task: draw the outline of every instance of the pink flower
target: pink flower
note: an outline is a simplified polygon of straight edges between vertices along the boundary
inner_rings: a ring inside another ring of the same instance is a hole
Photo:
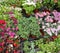
[[[48,33],[51,37],[52,35],[52,33],[50,28],[47,28],[43,30],[47,32],[47,35]]]
[[[15,19],[13,20],[14,24],[17,24],[18,23],[17,19]]]
[[[35,16],[37,20],[39,16],[41,18],[45,16],[44,15],[43,13],[36,13]]]
[[[50,15],[50,13],[48,12],[45,13],[48,15]]]
[[[9,34],[12,39],[15,35],[15,33],[10,31],[9,33],[8,31],[8,36]]]
[[[34,3],[38,2],[36,1],[38,0],[33,0]]]
[[[40,21],[38,21],[38,24],[40,24]]]
[[[47,21],[45,22],[53,22],[53,18],[52,20],[51,16],[47,16],[45,20]]]
[[[55,10],[52,12],[54,16],[54,19],[60,21],[60,12],[58,12]]]
[[[2,46],[2,43],[0,43],[0,46]]]
[[[17,32],[18,29],[19,30],[18,26],[15,28]]]
[[[13,32],[15,29],[16,28],[12,28]]]
[[[47,15],[46,12],[42,12],[42,13],[45,17]]]
[[[1,32],[1,34],[3,37],[5,33],[3,32]]]
[[[4,30],[5,28],[5,26],[0,26],[0,29]]]
[[[10,29],[10,27],[9,27],[5,30],[9,31]]]
[[[16,15],[13,14],[8,15],[11,17],[9,18],[16,18],[14,16]]]
[[[14,13],[10,11],[9,13],[8,11],[8,14],[12,14]]]

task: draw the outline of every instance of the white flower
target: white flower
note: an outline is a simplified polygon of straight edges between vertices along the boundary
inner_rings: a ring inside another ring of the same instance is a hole
[[[58,32],[60,29],[60,25],[58,25],[57,28]]]
[[[53,23],[53,25],[57,25],[57,23]]]
[[[20,11],[23,9],[16,7],[15,10]]]
[[[18,36],[17,35],[13,38],[17,38]]]
[[[46,23],[47,27],[49,27],[51,25],[48,23]]]
[[[60,21],[57,22],[60,23]]]
[[[11,44],[8,45],[11,47],[13,47],[13,45]]]
[[[44,30],[46,26],[42,26],[42,27]]]
[[[52,52],[47,52],[50,53]]]
[[[36,7],[36,3],[32,2],[34,1],[26,0],[28,1],[24,1],[26,2],[21,5],[27,5],[25,4],[29,5],[32,5]]]
[[[44,0],[40,0],[40,3],[44,2],[42,1]]]
[[[58,34],[58,30],[55,28],[51,28],[52,34],[53,32],[56,36]]]
[[[47,32],[47,35],[48,33],[51,37],[52,35],[52,33],[50,28],[47,28],[43,30]]]

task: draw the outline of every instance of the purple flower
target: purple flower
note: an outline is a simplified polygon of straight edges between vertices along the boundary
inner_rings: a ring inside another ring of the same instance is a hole
[[[60,12],[58,12],[55,10],[52,12],[54,16],[54,19],[60,21]]]

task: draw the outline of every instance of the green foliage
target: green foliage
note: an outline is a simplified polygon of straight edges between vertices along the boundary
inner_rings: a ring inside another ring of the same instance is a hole
[[[24,49],[25,53],[35,53],[35,47],[34,49],[35,45],[34,41],[28,42],[30,41],[26,41],[25,43],[24,41],[24,46],[23,51]]]
[[[48,42],[50,43],[45,43],[45,45],[43,39],[37,40],[35,41],[35,45],[39,45],[38,46],[40,49],[41,50],[36,52],[39,53],[46,53],[44,52],[49,53],[49,52],[52,53],[58,53],[59,50],[60,52],[60,38],[58,38],[53,41]]]
[[[31,49],[30,53],[35,53],[35,49],[34,48],[35,46],[33,41],[31,41]]]
[[[54,0],[44,0],[43,5],[44,6],[48,8],[50,10],[52,10],[54,5]]]
[[[24,38],[28,38],[30,33],[33,35],[38,36],[36,37],[40,36],[39,27],[39,25],[38,25],[35,17],[31,17],[29,18],[21,17],[23,18],[19,18],[19,25],[18,23],[19,30],[18,34],[22,37]]]
[[[39,2],[39,0],[36,4],[36,8],[38,9],[38,8],[42,7],[42,3]]]
[[[24,46],[23,51],[24,49],[25,53],[29,53],[30,51],[30,47],[29,49],[30,43],[31,42],[26,41],[25,43],[24,41]]]
[[[23,8],[27,11],[25,12],[30,14],[34,12],[32,11],[36,8],[32,5],[24,5]]]

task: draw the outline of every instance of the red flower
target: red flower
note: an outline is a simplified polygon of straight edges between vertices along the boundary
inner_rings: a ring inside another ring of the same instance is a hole
[[[15,43],[13,43],[14,47],[17,47],[17,44]]]
[[[6,24],[5,20],[0,20],[0,24]]]
[[[15,49],[13,53],[17,53],[17,51]]]
[[[34,12],[35,13],[39,12],[39,10],[37,9],[35,9]]]
[[[13,40],[7,40],[8,43],[13,43]]]
[[[58,37],[54,35],[50,38],[54,39],[58,38]]]
[[[49,12],[50,14],[50,10],[44,9],[45,12]]]
[[[2,29],[6,28],[4,26],[0,26],[1,30]]]
[[[7,53],[9,53],[7,49],[6,52]]]
[[[3,48],[0,48],[0,52],[4,51],[3,50]]]

